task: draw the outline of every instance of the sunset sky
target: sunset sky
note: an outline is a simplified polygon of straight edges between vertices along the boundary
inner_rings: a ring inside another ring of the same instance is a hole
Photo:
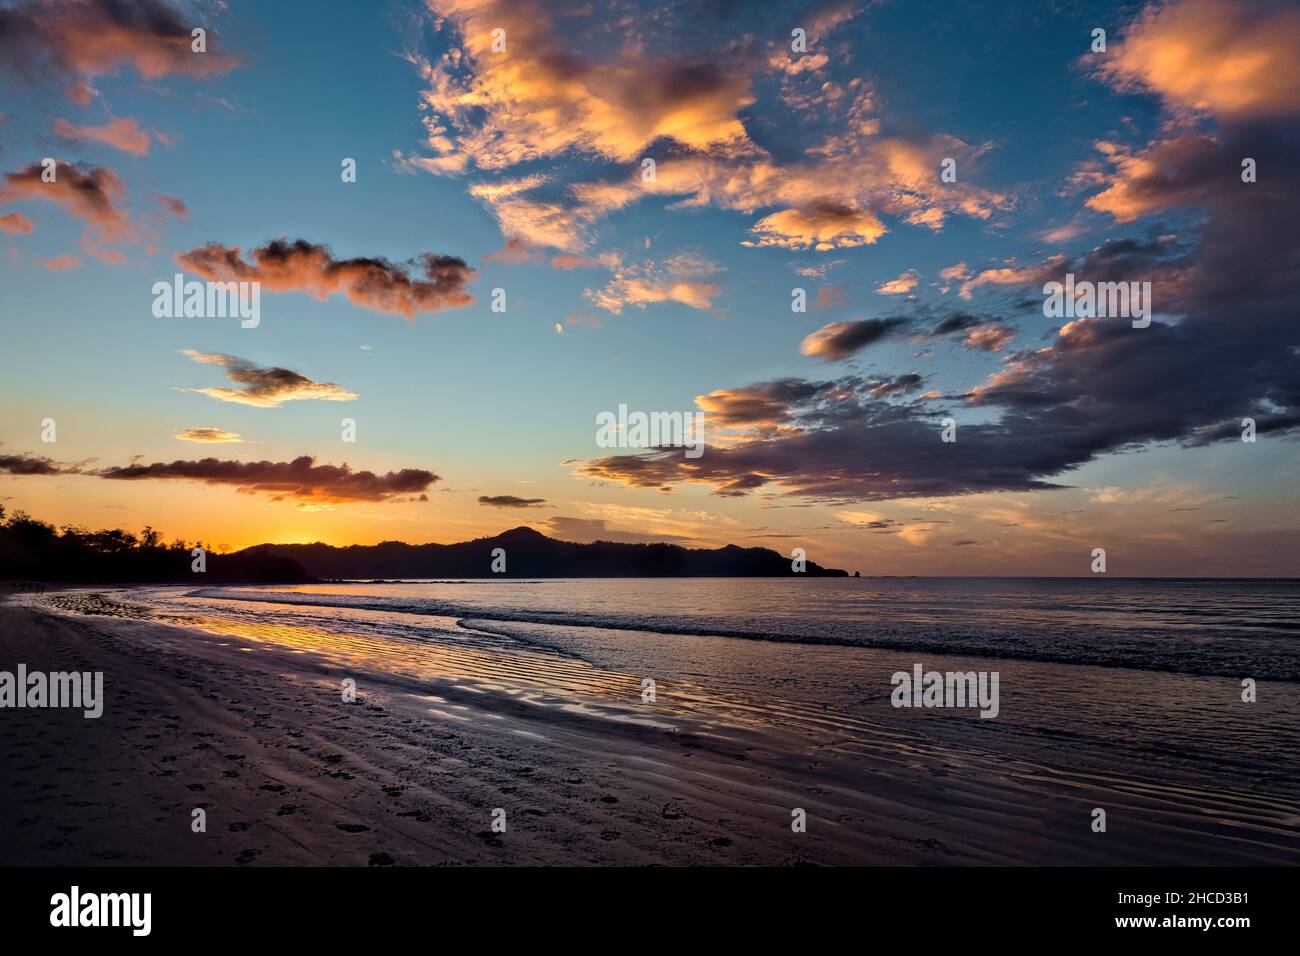
[[[1300,8],[1264,0],[1175,0],[1169,4],[878,2],[399,2],[0,0],[0,504],[59,524],[141,527],[236,548],[261,542],[459,541],[526,524],[560,538],[804,548],[812,561],[869,574],[1088,574],[1092,548],[1106,547],[1111,575],[1294,575],[1300,572],[1300,321]],[[155,318],[152,285],[175,275],[261,281],[260,325],[245,329],[233,318]],[[619,408],[706,413],[704,456],[597,446],[596,416]],[[1155,314],[1147,329],[1120,318],[1045,319],[1042,285],[1076,279],[1151,282]],[[1242,418],[1257,420],[1258,441],[1242,442]],[[192,28],[207,30],[207,52],[192,52]],[[943,418],[956,419],[956,442],[940,441]],[[41,182],[42,159],[56,160],[56,182]],[[1242,159],[1256,160],[1257,182],[1242,182]],[[342,441],[341,419],[356,420],[356,443]],[[791,311],[793,289],[807,290],[807,311]],[[356,159],[356,182],[341,180],[343,159]],[[806,31],[806,53],[790,50],[794,29]],[[55,420],[57,441],[42,442],[43,420]]]

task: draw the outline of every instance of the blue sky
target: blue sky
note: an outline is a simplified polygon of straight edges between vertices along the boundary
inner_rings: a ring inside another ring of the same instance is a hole
[[[860,3],[562,5],[461,0],[387,4],[96,2],[0,2],[0,48],[15,52],[0,79],[3,364],[0,499],[53,521],[142,525],[239,547],[265,540],[458,540],[526,523],[566,537],[804,546],[815,561],[875,573],[1086,573],[1092,547],[1107,546],[1125,574],[1295,574],[1295,362],[1293,237],[1270,234],[1277,211],[1294,206],[1296,14],[1283,4],[1190,0],[1159,5]],[[1155,320],[1147,330],[1101,316],[1063,326],[1042,316],[1042,284],[1065,275],[1152,283]],[[677,451],[597,448],[595,415],[618,408],[706,412],[711,447],[694,466]],[[264,281],[257,329],[219,318],[156,318],[150,309],[156,279],[232,279],[234,268]],[[408,315],[392,303],[421,281],[425,253],[447,257],[446,286]],[[29,174],[47,156],[65,176],[108,204],[91,207]],[[230,386],[232,367],[273,396],[261,406],[192,391]],[[375,480],[288,469],[301,455]],[[1242,150],[1256,152],[1265,178],[1241,191]],[[276,239],[327,252],[264,253]],[[195,441],[193,429],[218,429],[242,441]],[[193,25],[209,31],[205,55],[188,48]],[[1239,440],[1242,417],[1258,419],[1258,442]],[[943,418],[958,422],[958,441],[939,443]],[[357,442],[340,441],[341,418],[357,420]],[[811,307],[791,312],[793,288],[806,288]],[[356,182],[340,180],[343,158],[357,160]],[[1108,50],[1091,51],[1093,28],[1107,30]],[[644,157],[659,164],[653,184],[639,178]],[[807,31],[806,51],[790,51],[793,28]],[[940,179],[943,159],[956,159],[957,182]],[[57,442],[41,441],[44,419],[58,422]],[[322,383],[355,398],[321,401]],[[492,51],[490,31],[506,30],[506,50]]]

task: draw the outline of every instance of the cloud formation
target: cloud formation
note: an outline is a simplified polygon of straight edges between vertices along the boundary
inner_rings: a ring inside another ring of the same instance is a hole
[[[940,183],[939,162],[951,156],[970,169],[987,147],[941,133],[882,136],[875,89],[853,69],[843,78],[828,77],[825,53],[793,59],[772,37],[788,36],[790,10],[779,5],[712,5],[665,9],[650,28],[631,16],[613,17],[547,0],[429,0],[432,23],[447,49],[433,58],[414,51],[408,55],[426,83],[422,103],[429,156],[399,156],[399,168],[475,178],[469,192],[489,206],[506,237],[576,255],[589,244],[592,227],[603,218],[651,195],[673,201],[671,208],[718,207],[756,217],[744,245],[823,250],[872,244],[888,231],[881,215],[937,231],[952,214],[984,220],[1013,205],[1010,197],[968,181]],[[786,112],[785,121],[808,132],[774,152],[752,135],[747,117],[766,90]],[[799,12],[800,23],[818,23],[821,43],[860,14],[864,7],[840,6],[836,17],[815,9]],[[641,160],[655,159],[654,175],[647,178]],[[771,73],[780,75],[779,89],[772,91]]]
[[[528,499],[510,495],[499,495],[495,496],[479,496],[478,501],[481,505],[496,507],[513,508],[525,508],[536,507],[544,504],[546,499]]]
[[[89,237],[96,245],[100,242],[114,243],[135,238],[136,232],[128,218],[129,213],[123,204],[124,188],[117,174],[109,168],[90,168],[84,171],[77,165],[57,160],[53,166],[54,180],[46,183],[42,177],[45,168],[39,163],[33,163],[15,172],[6,174],[0,188],[0,204],[33,199],[52,201],[86,224]]]
[[[831,323],[806,336],[801,345],[802,354],[828,361],[835,361],[849,357],[862,349],[883,339],[904,325],[906,320],[900,317],[890,317]]]
[[[176,432],[174,437],[179,440],[201,443],[242,443],[247,441],[239,434],[212,427],[196,427],[183,429]]]
[[[328,246],[301,241],[275,240],[251,251],[248,263],[242,257],[240,248],[212,243],[176,256],[179,266],[212,281],[258,281],[266,288],[277,292],[301,291],[325,302],[332,294],[341,294],[361,308],[412,318],[418,313],[428,313],[470,305],[476,300],[464,287],[477,274],[461,258],[424,252],[415,265],[396,265],[383,258],[335,259]],[[412,277],[415,268],[422,268],[424,279]]]
[[[219,353],[207,353],[186,349],[181,352],[198,363],[216,365],[226,370],[227,379],[240,384],[241,388],[215,387],[185,389],[217,400],[265,408],[277,407],[286,401],[303,400],[348,401],[356,399],[357,395],[335,384],[315,382],[300,374],[280,367],[261,367],[245,359]]]
[[[212,30],[208,30],[206,53],[193,52],[192,29],[210,24],[194,22],[168,0],[20,0],[15,4],[0,8],[0,64],[27,82],[37,82],[52,74],[69,81],[71,98],[83,104],[94,95],[87,81],[129,65],[146,81],[169,75],[201,77],[229,71],[237,62],[219,48]]]
[[[305,455],[288,462],[266,461],[244,462],[211,458],[165,463],[137,464],[100,470],[94,474],[104,479],[130,481],[147,480],[185,480],[232,487],[243,493],[266,494],[274,500],[293,500],[321,503],[359,502],[383,502],[421,497],[440,478],[432,472],[421,469],[408,469],[380,474],[368,471],[354,471],[347,465],[317,465],[314,457]]]
[[[77,126],[61,118],[54,120],[53,133],[61,139],[74,143],[90,141],[104,144],[132,155],[143,156],[149,152],[151,141],[149,134],[141,129],[134,118],[121,118],[110,121],[100,126]]]

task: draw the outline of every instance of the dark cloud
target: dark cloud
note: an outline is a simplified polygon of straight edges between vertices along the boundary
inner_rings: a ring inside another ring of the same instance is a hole
[[[805,338],[801,346],[802,354],[820,358],[826,361],[833,361],[849,357],[863,348],[879,341],[902,327],[908,321],[900,316],[833,323],[822,327]]]
[[[540,506],[545,503],[545,499],[527,499],[509,495],[500,495],[496,496],[480,496],[477,501],[483,505],[496,507],[517,508],[527,508]]]
[[[308,502],[377,502],[408,499],[413,496],[421,497],[440,477],[430,471],[410,468],[379,474],[369,471],[354,471],[347,465],[317,465],[312,456],[301,456],[289,462],[258,461],[245,462],[212,458],[134,465],[104,469],[94,473],[101,478],[115,480],[186,480],[233,487],[242,492],[268,494],[276,500],[291,499]]]
[[[250,252],[252,262],[244,262],[240,248],[212,243],[176,256],[182,268],[214,281],[257,281],[271,291],[302,291],[323,300],[338,292],[358,307],[413,318],[416,313],[463,307],[476,301],[464,286],[477,274],[461,258],[425,252],[414,265],[399,265],[382,258],[335,259],[329,247],[300,240],[275,240]],[[417,268],[423,269],[424,279],[412,277]]]
[[[877,379],[873,378],[868,381],[869,393],[875,397],[883,397],[904,394],[917,390],[922,386],[924,381],[923,376],[917,373],[906,373],[890,379]]]
[[[49,475],[72,474],[77,473],[75,469],[61,465],[49,458],[22,454],[24,455],[0,455],[0,473],[5,473],[13,475]]]

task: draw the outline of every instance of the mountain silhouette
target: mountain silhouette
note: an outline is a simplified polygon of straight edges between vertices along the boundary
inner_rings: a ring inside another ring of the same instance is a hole
[[[318,578],[445,578],[727,577],[848,576],[844,570],[824,568],[808,560],[805,571],[793,572],[791,559],[765,547],[743,548],[731,544],[717,549],[691,549],[668,543],[636,544],[601,541],[585,544],[556,540],[524,525],[493,536],[460,543],[413,545],[397,541],[339,547],[323,544],[264,544],[246,550],[293,561],[309,575]],[[493,571],[493,562],[498,548],[504,553],[505,572]]]

